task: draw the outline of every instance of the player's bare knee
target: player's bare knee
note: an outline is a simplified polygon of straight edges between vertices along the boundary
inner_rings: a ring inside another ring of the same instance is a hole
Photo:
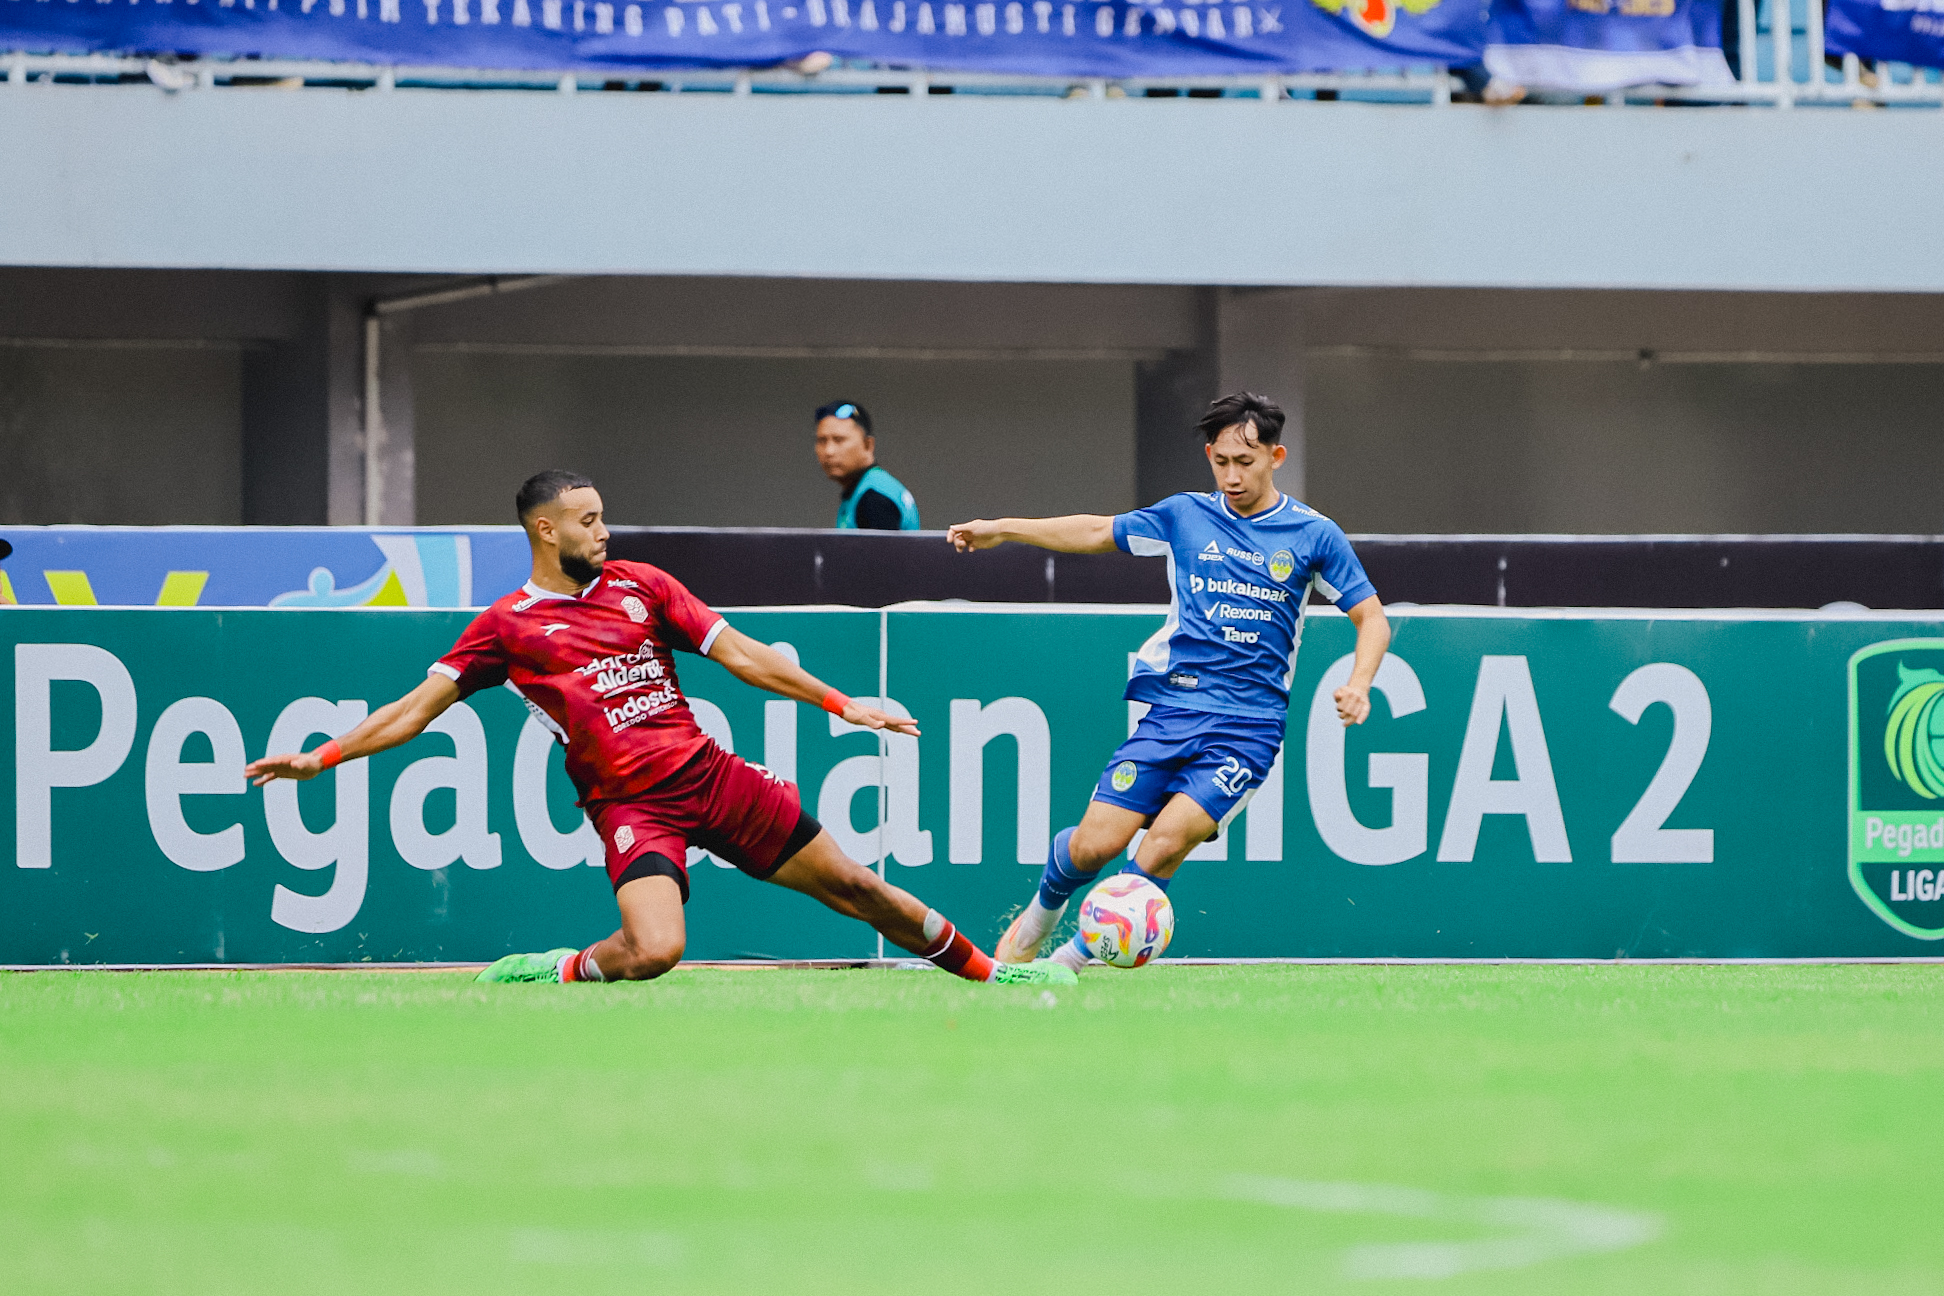
[[[1153,829],[1144,842],[1143,857],[1151,857],[1157,864],[1164,861],[1178,862],[1206,838],[1198,837],[1191,841],[1185,834],[1177,830]]]
[[[629,980],[650,980],[660,977],[679,964],[685,951],[685,942],[678,940],[631,940],[626,945],[620,967],[610,974],[610,979]]]
[[[1089,833],[1078,829],[1068,843],[1068,856],[1074,867],[1082,872],[1096,872],[1126,848],[1127,840],[1113,840],[1114,835],[1109,833]]]

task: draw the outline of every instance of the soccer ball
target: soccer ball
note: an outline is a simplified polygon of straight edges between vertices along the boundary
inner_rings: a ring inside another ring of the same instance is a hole
[[[1112,877],[1095,886],[1084,901],[1079,914],[1079,938],[1091,956],[1113,967],[1138,968],[1166,950],[1174,931],[1174,914],[1167,896],[1149,880],[1134,874],[1124,873]]]

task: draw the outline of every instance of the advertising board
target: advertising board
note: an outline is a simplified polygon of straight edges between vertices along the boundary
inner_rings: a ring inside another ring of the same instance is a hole
[[[1944,916],[1944,634],[1921,614],[1399,609],[1369,724],[1344,731],[1329,698],[1346,674],[1353,632],[1341,615],[1314,610],[1295,670],[1285,749],[1230,832],[1196,850],[1172,889],[1180,920],[1173,956],[1350,958],[1844,958],[1934,956]],[[465,611],[19,608],[0,613],[0,658],[11,736],[0,756],[0,964],[469,960],[596,939],[615,926],[609,889],[552,742],[510,691],[479,693],[415,743],[299,785],[247,789],[240,765],[263,752],[315,745],[411,687],[470,619]],[[738,628],[796,651],[805,666],[855,697],[887,697],[921,722],[921,738],[883,738],[739,684],[711,662],[683,657],[681,682],[705,728],[722,743],[792,779],[845,849],[944,910],[988,945],[1031,887],[1053,831],[1079,819],[1094,781],[1137,715],[1121,697],[1130,655],[1161,621],[1158,608],[945,605],[731,611]],[[869,957],[879,950],[869,930],[692,852],[689,957]]]

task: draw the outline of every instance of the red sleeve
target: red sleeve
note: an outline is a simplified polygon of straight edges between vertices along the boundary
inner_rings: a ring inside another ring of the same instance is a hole
[[[666,573],[660,573],[660,589],[657,601],[665,640],[672,646],[705,655],[726,622],[721,616],[697,598],[680,582]]]
[[[504,683],[508,677],[508,668],[498,629],[498,610],[490,607],[472,622],[450,651],[435,663],[428,672],[444,675],[458,684],[463,697]]]

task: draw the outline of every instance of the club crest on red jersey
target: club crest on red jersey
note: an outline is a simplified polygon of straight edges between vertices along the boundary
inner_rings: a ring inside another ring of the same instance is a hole
[[[642,600],[631,594],[623,597],[621,604],[622,608],[635,623],[644,623],[648,618],[648,610]]]

